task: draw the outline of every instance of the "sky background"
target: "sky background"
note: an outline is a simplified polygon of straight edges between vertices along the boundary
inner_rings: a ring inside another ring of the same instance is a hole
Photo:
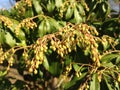
[[[13,0],[0,0],[0,9],[3,8],[9,9],[11,6],[15,4],[15,1]],[[10,4],[10,2],[11,2],[11,3]]]

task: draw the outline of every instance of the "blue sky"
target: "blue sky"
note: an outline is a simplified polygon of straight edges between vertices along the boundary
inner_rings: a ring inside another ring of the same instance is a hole
[[[15,1],[13,0],[0,0],[0,9],[3,8],[9,9],[12,5],[11,4],[15,4]],[[10,2],[11,2],[12,3],[10,3]]]

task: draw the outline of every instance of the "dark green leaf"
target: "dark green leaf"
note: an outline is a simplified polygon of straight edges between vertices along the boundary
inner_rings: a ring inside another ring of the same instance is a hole
[[[5,43],[5,32],[1,30],[0,31],[0,42],[1,44]]]
[[[75,76],[74,77],[70,82],[64,84],[64,88],[65,90],[68,89],[74,85],[77,84],[78,81],[82,79],[86,76],[87,72],[85,73],[81,73],[83,74],[79,77]]]
[[[51,62],[51,65],[49,67],[49,72],[53,75],[59,75],[60,74],[62,70],[61,66],[59,62]]]
[[[104,74],[104,79],[109,90],[115,90],[112,88],[112,84],[108,82],[110,82],[110,76],[105,76]]]

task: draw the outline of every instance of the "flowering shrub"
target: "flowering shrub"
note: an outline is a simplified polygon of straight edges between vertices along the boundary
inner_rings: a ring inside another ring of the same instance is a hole
[[[17,80],[13,85],[9,83],[10,86],[5,88],[8,89],[40,89],[50,89],[71,90],[75,89],[84,90],[104,90],[102,89],[110,90],[119,89],[120,77],[120,57],[119,44],[120,46],[119,39],[119,26],[120,22],[118,17],[114,18],[110,17],[110,8],[109,4],[107,0],[100,0],[102,1],[94,0],[91,1],[87,0],[86,1],[82,0],[78,1],[74,0],[20,0],[16,4],[9,12],[5,11],[1,11],[0,20],[0,65],[6,65],[5,69],[0,71],[0,80],[3,82],[7,75],[10,71],[10,69],[16,65],[18,66],[17,70],[24,78],[24,80]],[[16,85],[17,81],[23,83],[19,86]],[[0,88],[2,89],[5,83],[2,83]],[[27,74],[23,73],[27,71]]]

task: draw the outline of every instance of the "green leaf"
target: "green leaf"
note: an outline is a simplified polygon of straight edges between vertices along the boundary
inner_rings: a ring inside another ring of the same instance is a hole
[[[105,4],[103,3],[102,5],[102,9],[104,13],[107,11]]]
[[[85,12],[83,6],[81,4],[77,4],[76,6],[78,11],[79,11],[80,15],[83,16],[85,15]]]
[[[60,28],[64,27],[66,25],[66,21],[58,21]]]
[[[120,54],[108,54],[106,55],[105,55],[101,58],[101,62],[105,63],[103,62],[109,62],[115,58],[118,58],[116,57],[120,56]]]
[[[115,90],[112,88],[112,84],[108,82],[113,82],[110,80],[110,76],[107,75],[106,77],[105,75],[103,76],[107,86],[109,90]]]
[[[80,77],[74,76],[74,78],[69,82],[64,84],[64,89],[67,90],[73,86],[73,85],[77,84],[78,81],[82,79],[86,76],[87,72],[83,73],[82,74]]]
[[[119,82],[116,81],[115,84],[116,90],[119,90],[120,88]]]
[[[38,29],[38,36],[43,37],[41,36],[45,35],[44,26],[45,21],[44,20],[39,24]]]
[[[38,0],[33,0],[33,4],[35,9],[38,14],[42,14],[43,13],[42,8]]]
[[[45,26],[47,34],[48,33],[52,32],[51,31],[50,24],[49,20],[46,20]]]
[[[72,17],[73,13],[73,7],[72,9],[70,5],[68,8],[65,16],[66,20],[70,19]]]
[[[115,65],[111,62],[107,63],[109,62],[105,63],[102,63],[103,66],[108,67],[114,67]]]
[[[39,74],[41,77],[42,79],[43,77],[43,73],[39,68]]]
[[[1,30],[0,31],[0,42],[1,44],[5,43],[5,32]]]
[[[19,28],[19,33],[17,37],[21,40],[26,40],[25,33],[20,29]]]
[[[53,12],[53,11],[55,7],[55,2],[53,0],[49,0],[47,6],[48,13],[49,11],[50,13]]]
[[[76,65],[78,64],[73,64],[73,67],[76,72],[78,72],[80,70],[80,66]]]
[[[110,44],[109,45],[108,41],[103,41],[102,43],[104,50],[107,50],[109,48]]]
[[[119,64],[120,62],[120,57],[119,55],[116,59],[116,64]]]
[[[82,22],[82,18],[79,13],[79,12],[75,7],[74,10],[74,18],[70,20],[70,22],[75,23],[77,24]]]
[[[94,73],[92,77],[92,81],[90,81],[90,90],[100,90],[100,84],[98,80],[98,74]]]
[[[59,24],[55,19],[51,18],[48,19],[49,21],[51,32],[55,32],[59,30],[60,28]]]
[[[46,56],[44,56],[44,60],[43,65],[47,71],[48,69],[49,71],[49,64]]]
[[[63,3],[63,0],[55,0],[55,4],[57,8],[61,7]]]
[[[9,45],[11,47],[13,47],[16,43],[16,41],[15,40],[9,32],[6,32],[5,39],[6,37],[5,43]]]
[[[53,75],[59,75],[62,71],[62,70],[61,66],[59,62],[51,62],[49,69],[49,72]]]
[[[0,78],[4,77],[7,73],[7,71],[0,71]]]
[[[21,46],[26,46],[27,45],[25,40],[21,40],[21,42],[17,43],[16,44],[16,45]]]

